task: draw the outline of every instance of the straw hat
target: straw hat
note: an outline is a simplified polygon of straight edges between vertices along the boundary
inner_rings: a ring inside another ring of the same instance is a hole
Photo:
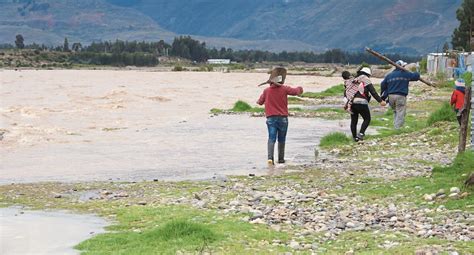
[[[285,68],[281,67],[277,67],[273,69],[270,74],[269,81],[275,82],[277,83],[284,84],[286,78],[287,72],[287,71]]]

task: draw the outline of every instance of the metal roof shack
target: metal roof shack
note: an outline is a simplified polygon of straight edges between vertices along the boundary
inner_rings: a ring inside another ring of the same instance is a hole
[[[447,77],[454,77],[457,68],[466,68],[466,71],[472,71],[472,61],[474,58],[474,52],[460,52],[455,54],[447,53],[429,53],[427,56],[427,73],[431,75],[435,75],[439,73],[445,73]]]
[[[231,63],[231,60],[229,59],[208,59],[207,62],[209,64],[224,64],[226,65]]]

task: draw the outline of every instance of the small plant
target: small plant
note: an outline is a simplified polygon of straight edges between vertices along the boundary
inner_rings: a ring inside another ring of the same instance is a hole
[[[446,121],[451,122],[456,120],[456,115],[451,106],[447,102],[442,105],[442,107],[435,111],[436,112],[431,113],[427,121],[427,126],[431,126],[435,123],[443,121]]]
[[[334,146],[347,144],[351,142],[350,138],[345,134],[340,132],[333,132],[323,137],[320,142],[320,146],[323,147],[332,147]]]
[[[243,101],[240,100],[235,103],[233,109],[232,107],[232,111],[237,112],[247,112],[251,110],[252,110],[252,106],[251,106],[247,103]]]
[[[175,66],[173,66],[175,67],[171,70],[176,72],[183,71],[187,71],[187,69],[179,65]]]
[[[422,58],[422,60],[420,62],[420,72],[421,74],[425,74],[427,71],[427,58]]]

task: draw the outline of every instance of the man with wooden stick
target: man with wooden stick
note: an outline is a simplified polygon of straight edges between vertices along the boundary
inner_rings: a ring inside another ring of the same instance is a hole
[[[260,84],[271,84],[263,92],[257,102],[257,104],[261,105],[265,104],[265,114],[267,118],[266,122],[269,136],[267,145],[268,151],[268,165],[274,165],[274,147],[278,137],[278,163],[285,163],[285,145],[288,126],[288,102],[287,95],[299,95],[303,93],[303,87],[298,87],[294,88],[289,86],[284,85],[286,74],[286,69],[280,67],[273,70],[269,79],[267,82]]]
[[[390,105],[394,112],[394,128],[399,129],[403,126],[405,121],[406,111],[407,96],[409,92],[409,81],[416,81],[420,80],[420,74],[415,72],[416,73],[409,72],[401,69],[397,67],[397,68],[385,77],[381,84],[381,93],[383,101],[387,98]],[[403,67],[408,64],[402,60],[399,60],[395,63],[399,66]]]

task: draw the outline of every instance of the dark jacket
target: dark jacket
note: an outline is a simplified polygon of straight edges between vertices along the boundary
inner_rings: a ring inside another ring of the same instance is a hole
[[[415,72],[415,73],[408,72],[398,69],[396,69],[387,75],[381,84],[381,94],[383,99],[387,98],[391,94],[407,96],[409,92],[408,86],[410,81],[418,81],[420,78],[420,74]]]
[[[364,88],[364,92],[363,96],[359,91],[354,97],[354,98],[358,98],[367,99],[370,103],[371,95],[375,98],[375,100],[379,103],[383,101],[382,99],[376,91],[373,85],[368,77],[364,76],[360,76],[356,78],[359,79],[365,84]]]

